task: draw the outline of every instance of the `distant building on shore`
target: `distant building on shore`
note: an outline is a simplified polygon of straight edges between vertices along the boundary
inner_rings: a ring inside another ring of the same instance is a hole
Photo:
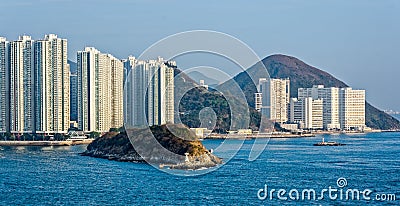
[[[258,91],[255,95],[255,108],[260,111],[262,115],[268,119],[275,121],[279,123],[283,123],[288,121],[288,106],[290,95],[290,79],[275,79],[259,78]]]
[[[200,80],[199,82],[200,86],[205,88],[207,91],[209,88],[209,87],[206,83],[205,85],[205,80]]]
[[[310,97],[307,98],[299,99],[295,98],[291,98],[289,106],[289,122],[295,123],[299,124],[300,129],[323,129],[323,99],[316,99],[314,100]]]
[[[260,112],[261,112],[262,104],[262,93],[260,92],[258,92],[254,94],[255,96],[255,109]]]
[[[124,61],[127,78],[125,85],[125,102],[126,100],[125,122],[128,127],[143,126],[160,125],[168,123],[174,123],[174,68],[177,64],[173,61],[165,61],[161,58],[154,60],[138,60],[133,57],[131,57]]]
[[[43,40],[34,41],[34,62],[33,66],[34,76],[34,102],[35,108],[33,116],[35,116],[35,130],[45,133],[67,133],[70,125],[70,88],[69,69],[67,53],[67,40],[59,38],[53,34],[46,35]]]
[[[354,90],[351,88],[341,88],[339,92],[339,106],[340,104],[339,113],[339,119],[341,126],[343,130],[363,129],[365,126],[365,90]]]
[[[8,100],[8,78],[7,65],[8,61],[7,56],[7,49],[8,43],[4,37],[0,37],[0,133],[4,133],[8,131],[8,123],[9,125],[8,119],[9,121],[8,110],[9,106],[7,102]]]
[[[324,129],[340,129],[339,114],[339,88],[332,87],[328,88],[325,88],[324,85],[315,85],[311,88],[298,88],[298,99],[312,98],[314,100],[319,99],[323,99],[323,125]]]
[[[30,133],[44,133],[48,134],[61,133],[67,133],[70,118],[69,109],[69,70],[67,62],[67,40],[59,38],[54,34],[45,35],[43,40],[34,40],[29,36],[20,36],[18,40],[7,42],[5,38],[0,38],[0,132],[10,132],[15,134]]]
[[[34,115],[35,113],[33,109],[34,104],[33,99],[34,95],[33,80],[34,79],[33,75],[33,41],[30,36],[19,36],[19,39],[8,43],[8,62],[9,90],[10,92],[8,97],[9,105],[9,128],[12,133],[30,133],[34,132]]]
[[[322,85],[315,85],[311,88],[298,88],[298,101],[303,102],[322,100],[323,116],[323,128],[329,130],[333,129],[352,130],[362,130],[366,127],[365,124],[365,90],[354,90],[351,88],[338,88],[336,87],[326,88]],[[313,107],[296,107],[299,103],[293,102],[293,108],[291,104],[291,113],[298,114],[317,113],[316,109]],[[303,122],[307,122],[307,115],[304,115]],[[299,120],[294,117],[290,120],[295,122]],[[304,128],[309,128],[306,123]]]
[[[82,51],[77,51],[77,75],[78,123],[78,128],[85,132],[107,132],[111,128],[119,128],[123,126],[123,80],[124,70],[122,61],[109,54],[105,54],[92,47],[87,47]]]
[[[73,121],[77,122],[78,120],[78,90],[77,85],[78,87],[78,82],[77,73],[71,73],[70,76],[70,120]]]

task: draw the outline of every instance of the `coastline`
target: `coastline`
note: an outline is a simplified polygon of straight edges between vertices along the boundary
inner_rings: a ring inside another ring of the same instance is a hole
[[[378,133],[395,132],[400,132],[400,130],[384,130],[372,129],[374,130],[363,131],[365,132],[355,131],[322,131],[314,132],[313,134],[317,135],[322,134],[361,134],[374,133]]]
[[[278,139],[281,138],[297,138],[314,137],[318,135],[328,135],[349,134],[360,134],[375,133],[396,132],[400,132],[400,130],[369,130],[371,131],[366,131],[362,132],[358,131],[319,131],[311,133],[301,134],[284,134],[286,133],[278,134],[260,134],[242,135],[232,134],[234,135],[224,134],[210,134],[209,136],[202,138],[205,139],[231,139],[238,140],[264,138]]]
[[[93,139],[87,139],[83,140],[74,140],[54,141],[0,141],[0,146],[67,146],[82,145],[89,144],[95,140]]]
[[[235,135],[221,134],[212,134],[204,138],[205,139],[235,139],[239,140],[248,139],[267,138],[298,138],[309,137],[313,137],[316,135],[312,133],[310,134],[311,133],[307,134],[259,134],[245,135],[241,135],[233,134]]]

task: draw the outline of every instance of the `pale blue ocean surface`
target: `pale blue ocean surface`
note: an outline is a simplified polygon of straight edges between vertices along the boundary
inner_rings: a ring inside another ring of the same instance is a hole
[[[339,141],[348,145],[340,147],[316,147],[311,144],[321,141],[322,137],[291,139],[273,139],[259,158],[252,162],[248,161],[249,152],[252,146],[253,140],[245,141],[245,145],[234,158],[221,168],[208,174],[194,177],[182,177],[170,175],[145,164],[126,163],[88,157],[79,156],[78,153],[84,151],[85,146],[63,147],[0,147],[0,205],[194,205],[276,205],[280,204],[327,205],[360,205],[368,203],[364,200],[357,201],[331,200],[326,196],[323,200],[278,201],[275,194],[274,199],[259,200],[256,193],[267,184],[269,189],[296,189],[300,190],[310,188],[319,191],[329,187],[338,188],[336,180],[345,177],[348,183],[346,187],[360,190],[371,189],[373,199],[375,194],[397,194],[397,200],[392,202],[371,200],[372,204],[393,205],[400,205],[400,133],[372,133],[370,134],[324,136],[326,140]],[[215,148],[222,140],[206,140],[202,142],[209,148]],[[217,155],[224,156],[223,152]]]

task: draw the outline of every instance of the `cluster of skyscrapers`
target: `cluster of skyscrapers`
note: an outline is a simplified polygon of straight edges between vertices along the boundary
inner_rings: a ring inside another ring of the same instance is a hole
[[[123,60],[118,59],[110,54],[103,53],[92,47],[87,47],[82,51],[77,51],[77,64],[76,72],[71,73],[67,55],[67,40],[59,38],[52,33],[39,40],[34,40],[29,36],[20,36],[18,40],[8,42],[6,38],[0,37],[0,133],[9,133],[19,135],[26,133],[50,135],[67,133],[70,128],[70,120],[74,120],[78,129],[85,132],[105,132],[113,128],[121,128],[124,124],[124,117],[128,124],[136,126],[149,125],[156,125],[174,122],[174,70],[176,63],[172,61],[165,61],[161,58],[146,61],[138,60],[133,57]],[[126,92],[124,96],[124,82],[127,78]]]
[[[177,64],[173,61],[165,61],[161,58],[154,60],[139,60],[132,56],[127,59],[120,60],[109,54],[105,54],[92,47],[86,47],[85,50],[77,52],[77,72],[76,77],[77,81],[76,90],[77,90],[76,105],[78,124],[78,129],[87,132],[95,131],[98,132],[105,132],[112,128],[119,128],[123,126],[125,121],[127,127],[149,126],[170,123],[174,123],[174,69]],[[71,99],[75,98],[72,94]]]
[[[363,130],[365,127],[365,90],[354,90],[351,88],[340,88],[334,87],[326,88],[322,85],[316,85],[311,88],[298,88],[298,97],[294,98],[290,98],[290,83],[289,79],[264,79],[259,79],[258,91],[255,95],[255,106],[257,110],[261,112],[263,116],[281,124],[297,124],[301,129],[350,130]]]
[[[168,123],[174,123],[174,68],[176,68],[176,61],[165,61],[161,58],[154,60],[139,60],[134,57],[130,57],[124,61],[126,71],[125,100],[125,119],[126,127],[130,127],[160,125]]]
[[[125,122],[128,127],[159,125],[174,122],[174,69],[177,63],[173,61],[165,61],[161,58],[154,60],[139,60],[133,57],[123,60],[118,59],[110,54],[103,53],[92,47],[87,47],[82,51],[77,51],[77,66],[76,73],[70,73],[67,54],[67,40],[59,38],[52,33],[39,40],[34,40],[29,36],[20,36],[18,40],[8,42],[5,38],[0,37],[0,133],[9,132],[15,134],[32,133],[47,134],[66,133],[70,127],[70,120],[77,120],[79,130],[86,132],[105,132],[112,128],[121,128]],[[255,107],[265,117],[281,124],[295,124],[304,129],[325,129],[360,130],[365,127],[365,90],[354,90],[350,88],[338,88],[334,87],[326,88],[322,85],[316,85],[311,88],[298,88],[298,97],[290,99],[290,79],[275,79],[259,78],[258,93],[255,93]]]
[[[67,40],[59,38],[55,34],[50,34],[39,40],[34,40],[29,36],[20,36],[18,40],[9,42],[4,38],[0,38],[0,131],[19,134],[24,133],[65,133],[69,127],[70,116],[69,105],[70,96],[69,89],[69,66],[67,63]]]

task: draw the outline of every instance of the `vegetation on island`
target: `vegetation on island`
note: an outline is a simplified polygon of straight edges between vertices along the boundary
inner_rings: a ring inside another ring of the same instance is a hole
[[[103,158],[112,160],[134,162],[144,162],[162,164],[185,165],[185,168],[189,168],[212,167],[223,162],[222,160],[210,153],[197,138],[195,134],[182,124],[167,124],[169,125],[153,126],[147,128],[127,129],[126,132],[108,132],[88,145],[87,150],[81,155]],[[163,147],[155,147],[153,141],[158,143]],[[185,161],[186,154],[189,156],[191,161]],[[166,148],[169,152],[165,152]],[[127,133],[130,134],[128,138]]]

